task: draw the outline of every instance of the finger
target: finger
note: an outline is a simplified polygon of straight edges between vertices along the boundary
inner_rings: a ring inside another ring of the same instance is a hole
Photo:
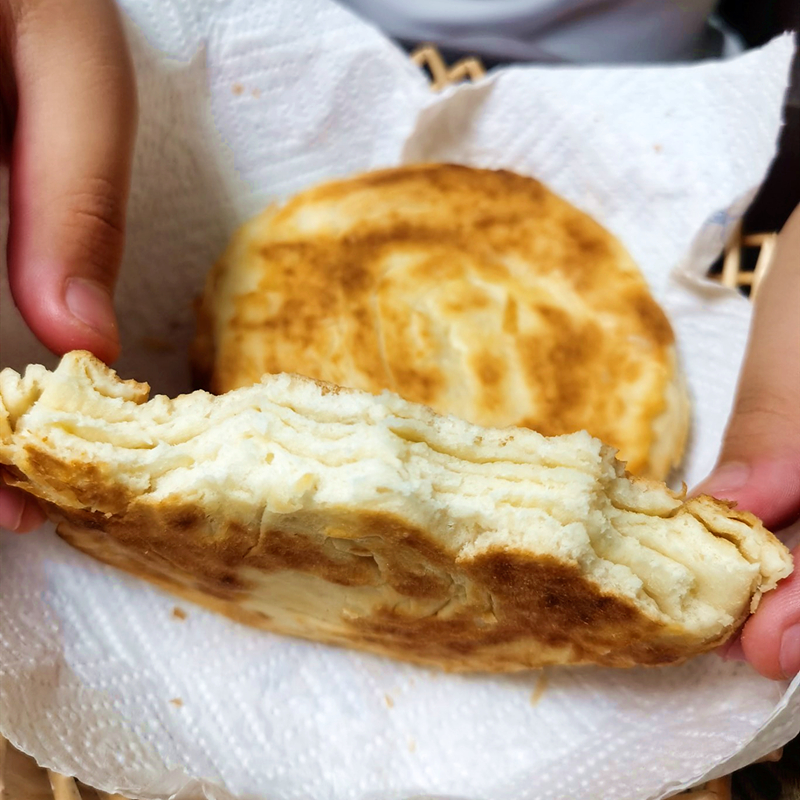
[[[21,492],[9,487],[0,485],[0,528],[20,533],[27,532],[41,525],[45,520],[45,516],[33,500],[27,497]]]
[[[740,640],[746,658],[762,675],[774,679],[790,679],[800,672],[800,571],[796,570],[773,591],[764,596],[757,611],[746,624]],[[800,563],[800,546],[792,552],[796,563]]]
[[[713,473],[695,491],[736,501],[738,506],[751,511],[764,520],[768,527],[777,527],[788,523],[800,514],[800,307],[800,207],[797,208],[780,234],[774,261],[764,280],[755,306],[747,354],[741,373],[733,412],[727,428],[719,461]]]
[[[136,122],[136,91],[131,64],[117,10],[111,0],[86,0],[80,3],[65,3],[58,0],[33,0],[17,16],[12,50],[18,100],[16,122],[11,154],[10,225],[8,244],[9,278],[13,296],[26,322],[45,345],[59,354],[72,349],[88,349],[106,361],[115,359],[120,347],[111,297],[122,252],[126,206]]]

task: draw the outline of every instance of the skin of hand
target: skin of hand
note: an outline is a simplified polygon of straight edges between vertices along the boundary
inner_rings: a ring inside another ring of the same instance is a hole
[[[736,502],[738,507],[751,511],[762,519],[768,528],[777,531],[800,518],[800,209],[799,205],[780,233],[774,260],[761,286],[755,305],[747,353],[742,369],[732,415],[729,421],[719,459],[714,471],[693,493],[706,493]],[[800,672],[800,569],[796,571],[765,597],[756,612],[745,625],[740,639],[727,654],[743,656],[764,676],[774,679],[790,678]],[[796,564],[800,566],[799,546],[793,552]]]
[[[108,363],[115,359],[120,349],[112,296],[123,248],[125,218],[137,119],[137,96],[133,66],[118,11],[112,0],[0,0],[0,159],[9,167],[9,228],[7,256],[11,294],[25,321],[41,342],[58,355],[73,349],[87,349]],[[0,527],[21,532],[36,527],[44,517],[32,501],[4,486],[0,475]]]

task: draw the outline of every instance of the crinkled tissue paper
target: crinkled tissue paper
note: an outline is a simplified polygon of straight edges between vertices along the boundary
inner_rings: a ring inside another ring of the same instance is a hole
[[[192,303],[207,271],[238,224],[270,202],[324,179],[411,161],[440,160],[519,171],[536,177],[603,223],[626,244],[673,323],[694,403],[691,442],[681,478],[692,485],[713,466],[746,341],[750,306],[744,298],[703,278],[767,171],[775,151],[793,46],[788,35],[731,60],[641,68],[509,67],[436,95],[406,55],[375,29],[329,0],[123,0],[139,81],[141,111],[126,253],[117,296],[124,353],[117,366],[121,375],[149,381],[157,392],[178,393],[189,388],[187,349],[193,333]],[[149,585],[94,562],[44,530],[24,537],[0,533],[0,733],[45,766],[133,798],[232,800],[399,800],[422,795],[463,800],[574,800],[575,796],[632,800],[659,799],[707,778],[727,774],[786,742],[800,730],[800,683],[770,683],[747,666],[707,656],[675,668],[622,671],[588,668],[555,668],[507,677],[446,675],[389,660],[253,631],[184,603],[185,621],[172,614],[177,601]],[[4,284],[0,317],[3,367],[55,362],[24,327]],[[2,192],[0,219],[7,219],[6,191]]]

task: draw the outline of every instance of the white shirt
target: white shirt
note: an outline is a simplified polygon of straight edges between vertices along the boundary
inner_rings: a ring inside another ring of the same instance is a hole
[[[707,22],[718,0],[339,0],[345,5],[372,22],[393,38],[413,43],[429,41],[443,48],[493,59],[516,61],[606,63],[683,61],[708,56],[727,55],[739,49],[729,36]]]

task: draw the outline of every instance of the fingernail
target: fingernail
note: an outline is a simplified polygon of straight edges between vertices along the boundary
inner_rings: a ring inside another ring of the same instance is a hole
[[[87,279],[74,277],[67,280],[65,295],[66,304],[69,310],[75,318],[106,338],[117,339],[117,326],[110,294],[105,287],[94,281]]]
[[[724,497],[742,488],[747,482],[750,476],[751,470],[748,464],[737,462],[729,462],[716,470],[694,490],[693,494],[701,493],[719,497]]]
[[[779,657],[780,666],[782,671],[787,678],[793,678],[800,670],[800,622],[786,629],[782,636]]]

